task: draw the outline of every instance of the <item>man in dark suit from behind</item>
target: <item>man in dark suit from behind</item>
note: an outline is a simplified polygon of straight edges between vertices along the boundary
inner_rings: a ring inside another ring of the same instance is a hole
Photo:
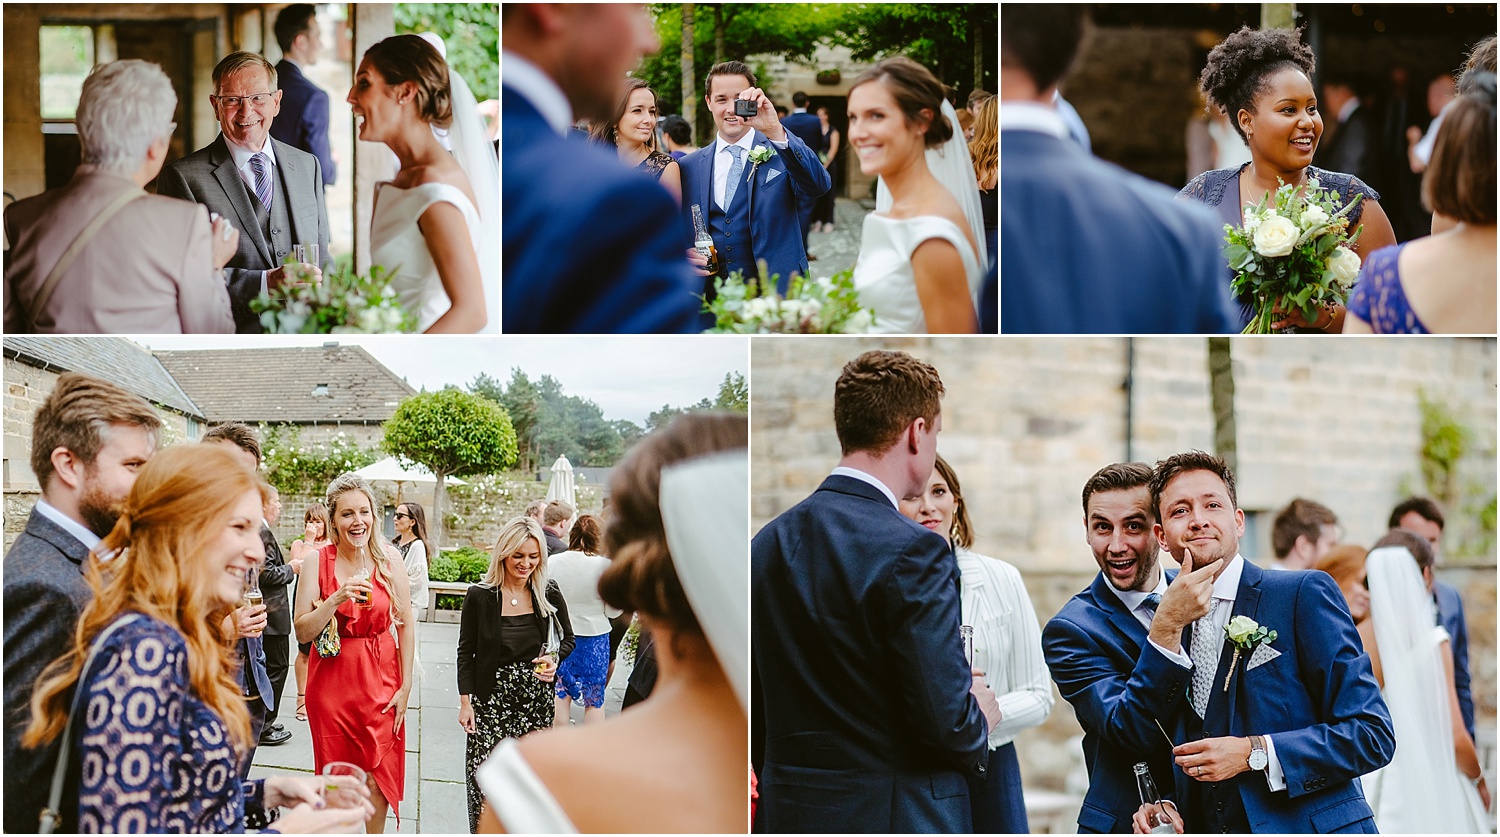
[[[1068,129],[1054,104],[1055,94],[1079,54],[1087,24],[1087,9],[1072,5],[1014,4],[1002,6],[1000,104],[1001,148],[1001,271],[1006,281],[1001,301],[1001,333],[1238,333],[1238,315],[1231,306],[1227,270],[1221,259],[1222,233],[1206,207],[1174,202],[1172,190],[1093,157],[1068,140]]]
[[[760,780],[756,832],[966,832],[972,830],[967,777],[986,772],[988,730],[1000,719],[995,697],[965,661],[961,640],[958,562],[944,539],[900,514],[898,501],[921,493],[935,461],[943,385],[935,368],[903,352],[869,351],[845,366],[834,389],[834,421],[842,452],[839,464],[815,493],[765,526],[752,540],[752,760]]]
[[[797,136],[811,149],[815,152],[821,151],[824,139],[822,135],[821,123],[816,115],[808,112],[809,98],[805,92],[798,91],[793,94],[792,100],[794,107],[786,117],[780,120],[787,131]],[[804,249],[807,247],[813,201],[799,206],[800,218]],[[810,261],[816,257],[809,256]]]
[[[649,176],[624,166],[612,150],[603,150],[572,134],[570,128],[578,118],[608,121],[619,104],[627,71],[660,46],[649,18],[640,4],[504,4],[502,8],[502,206],[502,329],[507,333],[646,333],[698,331],[700,280],[690,269],[683,251],[691,245],[678,223],[677,206],[669,193]]]
[[[278,490],[273,487],[269,491],[269,499],[264,506],[260,534],[266,558],[258,579],[266,608],[267,626],[262,639],[266,660],[266,668],[274,696],[258,743],[263,746],[278,746],[290,739],[292,733],[277,721],[289,665],[292,625],[288,586],[297,576],[302,564],[301,559],[286,561],[272,528],[277,522],[282,508]]]
[[[314,155],[319,160],[324,186],[332,186],[336,179],[336,166],[331,153],[328,133],[330,118],[329,95],[303,75],[303,68],[316,64],[322,47],[319,28],[313,4],[292,4],[283,8],[277,17],[274,29],[283,57],[276,65],[278,88],[282,93],[281,112],[271,126],[270,133],[275,139]]]
[[[3,577],[4,791],[4,831],[11,833],[36,833],[60,747],[57,741],[39,749],[22,748],[20,740],[30,721],[29,703],[34,685],[45,667],[71,650],[79,616],[93,596],[84,576],[87,555],[112,530],[141,466],[155,453],[161,420],[148,402],[114,384],[82,374],[64,372],[34,414],[31,429],[31,467],[42,493],[4,559]]]
[[[1345,75],[1331,74],[1323,84],[1323,95],[1319,103],[1324,115],[1326,136],[1317,151],[1315,165],[1332,171],[1352,174],[1372,185],[1380,181],[1379,164],[1379,131],[1374,110],[1363,106],[1360,95],[1362,84]]]
[[[1438,620],[1450,635],[1454,664],[1454,684],[1465,726],[1471,739],[1475,739],[1474,713],[1468,657],[1468,645],[1466,619],[1459,590],[1444,582],[1436,579],[1435,574],[1430,571],[1425,573],[1430,591],[1436,603]],[[1391,529],[1400,528],[1413,532],[1426,540],[1432,548],[1435,563],[1441,561],[1441,542],[1446,519],[1439,505],[1429,497],[1408,497],[1394,508],[1387,523]]]

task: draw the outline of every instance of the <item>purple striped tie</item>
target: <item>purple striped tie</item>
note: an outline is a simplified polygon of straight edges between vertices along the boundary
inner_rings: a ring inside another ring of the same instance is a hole
[[[261,203],[268,212],[271,208],[272,196],[272,189],[265,162],[265,154],[257,153],[252,156],[250,161],[255,180],[255,191]]]

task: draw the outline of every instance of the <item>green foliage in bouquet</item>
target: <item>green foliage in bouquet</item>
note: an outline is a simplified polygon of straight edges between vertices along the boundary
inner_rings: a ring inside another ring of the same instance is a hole
[[[391,333],[412,332],[416,325],[416,317],[401,306],[383,267],[373,266],[367,276],[361,276],[346,262],[325,273],[317,283],[286,283],[251,301],[250,307],[267,333],[288,334]]]
[[[1316,178],[1310,178],[1305,192],[1299,195],[1296,185],[1283,183],[1246,212],[1244,227],[1225,226],[1224,256],[1235,275],[1232,284],[1234,294],[1252,298],[1256,313],[1243,333],[1272,333],[1271,325],[1296,310],[1310,323],[1318,320],[1320,306],[1344,303],[1360,269],[1360,258],[1351,250],[1363,229],[1359,227],[1350,235],[1348,215],[1363,196],[1359,194],[1341,208],[1335,191],[1322,189]]]
[[[850,269],[827,278],[812,280],[794,274],[785,299],[776,292],[778,275],[767,275],[766,261],[760,260],[758,264],[759,278],[748,283],[740,271],[715,281],[716,297],[705,301],[702,310],[715,318],[715,325],[704,333],[715,334],[841,334],[866,333],[874,321],[874,312],[859,305]]]

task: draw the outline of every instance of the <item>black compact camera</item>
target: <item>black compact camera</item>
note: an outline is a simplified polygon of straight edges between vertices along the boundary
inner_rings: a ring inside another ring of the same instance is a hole
[[[736,99],[734,103],[734,112],[736,116],[744,118],[751,118],[755,117],[758,111],[758,104],[756,100],[748,99]]]

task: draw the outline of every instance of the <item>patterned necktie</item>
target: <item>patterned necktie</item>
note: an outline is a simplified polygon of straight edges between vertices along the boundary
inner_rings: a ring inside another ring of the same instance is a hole
[[[269,213],[272,203],[272,187],[266,164],[266,159],[264,153],[256,153],[251,157],[250,162],[255,182],[255,192],[263,206]]]
[[[1216,614],[1223,602],[1215,597],[1212,601],[1209,613],[1195,622],[1192,637],[1191,657],[1193,665],[1191,700],[1195,712],[1201,717],[1206,717],[1206,710],[1211,694],[1222,643],[1215,634]]]
[[[726,146],[727,150],[734,158],[729,170],[725,188],[722,208],[727,212],[737,189],[744,168],[743,153],[744,149],[738,146]]]
[[[1153,615],[1156,613],[1162,597],[1160,593],[1151,593],[1142,601],[1142,606],[1149,610]]]

